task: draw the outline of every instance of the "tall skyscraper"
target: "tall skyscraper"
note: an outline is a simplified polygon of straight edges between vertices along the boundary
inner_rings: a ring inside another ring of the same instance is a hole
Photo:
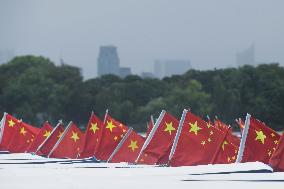
[[[161,78],[174,75],[178,75],[183,74],[187,71],[192,68],[189,60],[156,60],[154,66],[154,74],[156,77],[161,79]]]
[[[120,61],[118,56],[117,49],[115,46],[101,46],[99,51],[98,64],[98,76],[100,76],[108,74],[112,74],[117,75],[119,76],[120,72],[120,66],[119,68]]]
[[[251,45],[250,47],[236,54],[236,60],[237,66],[250,65],[254,65],[252,66],[256,65],[255,60],[255,50],[254,45]]]

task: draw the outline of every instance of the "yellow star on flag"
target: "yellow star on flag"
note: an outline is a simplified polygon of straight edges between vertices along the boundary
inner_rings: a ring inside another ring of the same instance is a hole
[[[166,121],[166,128],[164,130],[165,132],[169,132],[170,136],[172,132],[173,131],[177,130],[172,126],[172,122],[168,123]]]
[[[202,141],[201,144],[204,146],[206,143],[206,141]]]
[[[25,135],[27,132],[23,126],[20,130],[20,134]]]
[[[224,141],[222,145],[222,148],[224,152],[225,145],[229,143],[226,141]]]
[[[77,132],[73,132],[72,130],[72,134],[71,139],[73,139],[75,142],[81,138],[78,137],[78,133]]]
[[[8,122],[8,126],[10,127],[14,127],[15,123],[11,118]]]
[[[108,122],[110,121],[107,121],[107,124],[106,129],[107,127],[110,131],[111,132],[113,131],[111,130],[117,126],[113,125],[112,121]]]
[[[197,135],[199,130],[202,130],[200,129],[202,128],[198,127],[197,122],[196,120],[194,124],[190,123],[189,123],[191,128],[190,128],[189,132],[194,132],[195,134],[196,135]]]
[[[50,131],[46,130],[45,131],[45,132],[43,136],[45,137],[49,137],[51,133]]]
[[[63,132],[59,131],[59,133],[57,137],[60,138],[62,136]]]
[[[91,128],[88,130],[92,130],[94,134],[95,134],[97,130],[99,130],[98,126],[97,128],[97,123],[91,123]]]
[[[138,148],[137,143],[137,141],[132,141],[131,139],[131,142],[129,146],[127,147],[131,148],[131,149],[134,153],[135,149],[137,149]]]
[[[256,140],[260,140],[263,145],[265,141],[264,141],[266,137],[266,134],[265,136],[261,130],[260,131],[256,131],[255,129],[256,135],[255,141]]]

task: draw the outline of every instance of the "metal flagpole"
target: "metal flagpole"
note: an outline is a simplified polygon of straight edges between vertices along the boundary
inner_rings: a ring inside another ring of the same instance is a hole
[[[173,145],[171,149],[171,153],[170,151],[168,165],[171,160],[175,152],[178,141],[181,133],[185,118],[186,114],[187,114],[188,110],[184,109],[180,120],[179,123],[178,129],[174,140]]]
[[[153,136],[158,128],[166,112],[165,110],[161,110],[163,111],[161,112],[159,117],[154,126],[150,132],[149,135],[143,145],[136,160],[135,159],[135,163],[137,163],[141,155],[145,148],[146,148],[153,137]]]
[[[71,126],[73,122],[71,121],[66,128],[62,134],[62,135],[58,140],[50,152],[47,157],[49,158],[50,156],[53,152],[58,146],[63,139],[66,134]]]
[[[250,124],[250,119],[251,115],[249,114],[247,114],[245,122],[245,124],[242,134],[242,136],[239,149],[237,157],[236,163],[240,163],[242,160],[243,155],[245,146],[245,144],[248,132]]]
[[[7,114],[5,111],[3,117],[1,121],[0,134],[0,145],[2,141],[2,137],[4,132],[6,119]]]
[[[125,142],[131,133],[132,133],[133,129],[133,128],[130,127],[125,135],[114,150],[108,159],[107,162],[108,163],[111,161],[114,156],[122,146]]]
[[[107,108],[106,110],[103,122],[103,124],[105,124],[106,118],[109,110]]]
[[[53,129],[48,137],[46,137],[46,139],[40,144],[35,152],[32,152],[32,154],[36,154],[42,147],[49,139],[55,131],[62,123],[62,122],[60,119],[59,121],[55,128],[53,128]]]

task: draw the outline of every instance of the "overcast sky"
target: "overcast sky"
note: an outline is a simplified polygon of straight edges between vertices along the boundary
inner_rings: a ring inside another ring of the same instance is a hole
[[[284,66],[284,0],[165,0],[44,0],[0,0],[0,50],[13,49],[17,55],[33,54],[46,56],[58,64],[60,57],[64,59],[66,63],[82,67],[85,78],[95,77],[98,73],[96,68],[99,46],[104,45],[114,45],[118,47],[121,66],[131,66],[134,73],[153,70],[153,61],[157,59],[190,59],[195,69],[208,69],[232,66],[236,66],[235,57],[236,53],[245,49],[251,45],[255,44],[256,62],[279,62]]]

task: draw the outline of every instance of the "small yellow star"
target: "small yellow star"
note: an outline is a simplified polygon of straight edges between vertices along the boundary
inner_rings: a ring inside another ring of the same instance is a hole
[[[111,133],[113,129],[114,128],[117,126],[113,125],[112,121],[107,121],[107,124],[106,129],[107,127],[110,131]]]
[[[279,142],[280,141],[276,140],[275,139],[274,144],[278,144]]]
[[[224,141],[222,145],[222,148],[224,152],[225,145],[229,143],[226,141]]]
[[[57,137],[58,138],[60,138],[62,136],[63,132],[59,131],[59,133]]]
[[[235,160],[237,158],[234,156],[233,155],[232,160]]]
[[[227,159],[228,162],[231,162],[231,158],[229,156]]]
[[[50,131],[46,130],[45,131],[45,132],[43,136],[45,137],[49,137],[51,133]]]
[[[211,138],[208,138],[208,142],[211,142],[212,141]]]
[[[114,138],[115,142],[118,138],[116,135]]]
[[[211,135],[215,134],[214,133],[211,129],[210,134]]]
[[[14,127],[15,123],[11,118],[8,122],[8,126],[10,127]]]
[[[72,130],[72,136],[70,138],[74,140],[75,142],[81,138],[78,137],[78,133],[77,132],[73,132]]]
[[[260,131],[256,131],[255,129],[256,135],[255,141],[256,140],[260,140],[263,145],[265,141],[264,141],[266,137],[260,129]]]
[[[209,128],[212,127],[211,123],[207,123],[207,127]]]
[[[201,144],[204,146],[206,143],[206,141],[202,141]]]
[[[172,122],[168,123],[166,121],[166,128],[164,130],[165,132],[169,132],[170,136],[172,132],[173,131],[177,130],[172,126]]]
[[[273,133],[270,134],[272,135],[270,136],[275,137],[275,134]]]
[[[97,128],[97,123],[91,123],[91,128],[88,130],[92,130],[94,134],[95,134],[97,130],[99,130],[98,126]]]
[[[190,128],[189,132],[194,132],[195,134],[196,135],[197,135],[199,130],[202,130],[200,129],[202,128],[198,127],[197,122],[196,120],[194,124],[190,123],[189,123],[191,128]]]
[[[134,153],[135,149],[138,149],[137,142],[138,141],[132,141],[131,139],[131,142],[129,146],[127,147],[131,148],[131,149]]]
[[[20,134],[25,135],[27,132],[23,126],[20,130]]]
[[[268,155],[271,156],[272,152],[270,151],[269,150]]]

